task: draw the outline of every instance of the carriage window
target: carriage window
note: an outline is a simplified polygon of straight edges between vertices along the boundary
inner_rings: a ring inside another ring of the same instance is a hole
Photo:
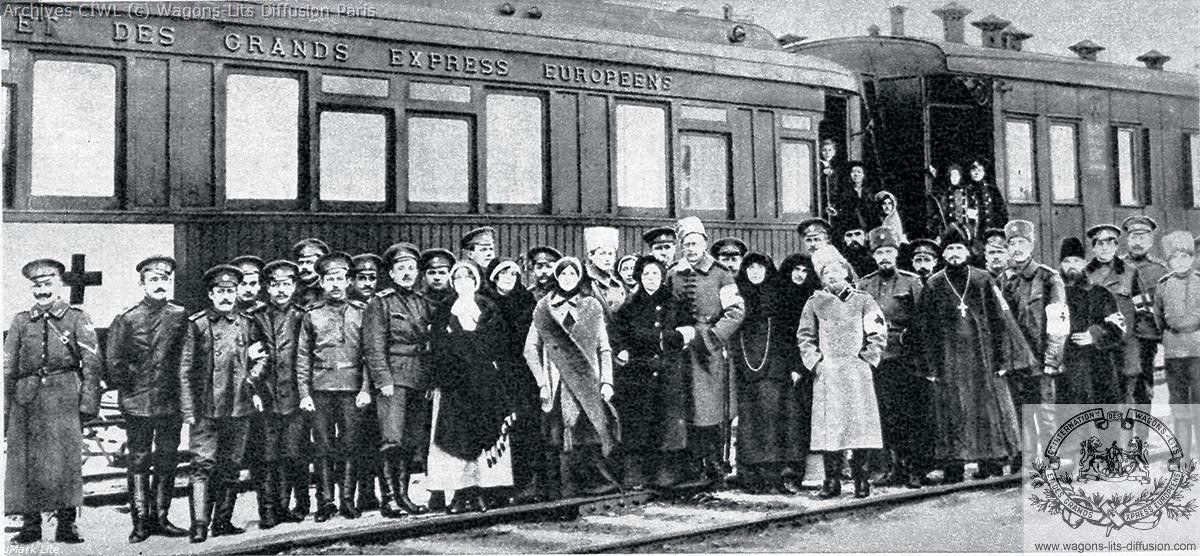
[[[298,178],[299,80],[292,78],[237,74],[228,76],[226,81],[225,166],[225,184],[226,198],[234,200],[295,200],[298,193]]]
[[[467,86],[454,85],[434,83],[412,82],[409,88],[409,98],[416,100],[439,101],[466,103],[471,102],[471,88]]]
[[[1033,155],[1034,151],[1033,125],[1031,121],[1023,120],[1007,120],[1005,124],[1006,142],[1007,197],[1009,202],[1036,202],[1036,198]]]
[[[387,118],[381,114],[373,114],[327,111],[320,114],[320,198],[325,201],[382,202],[386,200],[387,180]]]
[[[435,203],[468,203],[470,178],[470,124],[466,119],[414,116],[408,118],[408,200],[412,202]]]
[[[730,178],[729,155],[729,141],[726,135],[686,133],[680,135],[680,154],[681,158],[680,181],[680,206],[686,210],[726,210],[728,205]]]
[[[1063,124],[1058,123],[1050,125],[1050,159],[1053,200],[1057,202],[1073,202],[1079,200],[1079,192],[1077,174],[1077,154],[1076,127],[1072,124]]]
[[[667,168],[667,134],[666,112],[665,108],[641,105],[623,104],[616,107],[616,143],[617,197],[618,205],[622,207],[651,208],[666,208]]]
[[[50,196],[109,197],[115,194],[116,68],[106,64],[42,60],[34,63],[32,108],[31,195]]]
[[[385,79],[379,79],[332,75],[323,75],[321,82],[321,88],[324,93],[385,98],[389,96],[389,81]]]
[[[812,120],[811,116],[791,114],[784,114],[781,119],[781,125],[786,129],[805,131],[812,130]]]
[[[680,115],[681,119],[704,121],[719,122],[723,123],[727,121],[727,110],[722,108],[717,108],[698,106],[685,105],[680,108]]]
[[[1184,137],[1185,179],[1190,179],[1190,187],[1192,207],[1196,208],[1200,208],[1200,133],[1186,133]]]
[[[812,144],[807,141],[783,141],[780,146],[780,200],[782,212],[786,214],[805,214],[812,211],[812,191],[813,185],[812,172],[813,164],[812,160],[813,154]]]
[[[489,94],[486,101],[487,149],[487,202],[494,204],[542,204],[545,177],[543,125],[543,103],[540,97],[521,95]]]
[[[1115,128],[1114,160],[1116,167],[1115,176],[1116,180],[1118,201],[1121,206],[1136,206],[1139,202],[1135,180],[1135,174],[1136,160],[1134,130],[1130,128]]]

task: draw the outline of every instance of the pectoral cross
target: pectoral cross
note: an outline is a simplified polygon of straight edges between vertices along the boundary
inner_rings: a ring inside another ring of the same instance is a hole
[[[960,304],[956,307],[959,311],[962,318],[965,318],[967,315],[968,306],[964,302],[960,301]]]

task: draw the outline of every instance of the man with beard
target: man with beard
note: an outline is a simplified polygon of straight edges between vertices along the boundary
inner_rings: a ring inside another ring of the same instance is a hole
[[[384,517],[395,518],[426,513],[427,509],[412,502],[408,494],[411,468],[423,463],[429,440],[430,408],[426,395],[430,387],[428,376],[429,329],[434,306],[416,290],[419,252],[411,243],[397,243],[386,250],[383,257],[395,287],[384,290],[368,304],[364,317],[363,328],[363,354],[372,381],[381,397],[377,400],[379,421],[382,425],[382,443],[378,449],[383,463],[384,486],[381,513]]]
[[[436,305],[442,305],[454,294],[450,280],[450,269],[457,261],[452,252],[446,249],[438,248],[430,248],[421,252],[419,268],[421,275],[421,281],[420,290],[427,300]]]
[[[264,333],[270,356],[266,378],[263,382],[265,404],[261,418],[264,434],[262,449],[265,471],[258,491],[274,508],[274,522],[302,522],[310,507],[309,485],[310,481],[307,447],[311,424],[308,413],[299,410],[299,395],[295,367],[298,331],[305,310],[294,301],[299,269],[292,261],[276,260],[264,266],[268,299],[267,308],[253,314]],[[288,510],[293,491],[296,499],[296,508]],[[260,522],[260,528],[268,528],[265,523]]]
[[[1135,284],[1137,290],[1132,299],[1135,311],[1134,321],[1126,324],[1131,327],[1138,346],[1138,372],[1134,374],[1133,369],[1127,368],[1123,383],[1123,399],[1126,403],[1151,404],[1153,394],[1154,360],[1162,335],[1153,314],[1153,299],[1158,282],[1168,271],[1166,264],[1149,253],[1153,246],[1157,224],[1153,219],[1144,215],[1131,215],[1121,223],[1126,235],[1128,253],[1123,259],[1127,265],[1135,269],[1137,276]]]
[[[338,252],[321,257],[316,264],[324,294],[323,299],[308,308],[302,320],[297,343],[296,369],[301,409],[313,413],[313,436],[321,484],[318,494],[325,494],[319,501],[315,517],[316,522],[325,522],[336,513],[348,519],[358,518],[362,514],[355,506],[354,494],[357,484],[357,474],[362,461],[361,444],[364,410],[371,402],[370,379],[362,363],[362,328],[364,303],[348,299],[349,273],[352,261],[348,254]],[[334,457],[344,462],[340,484],[341,488],[340,507],[334,504]]]
[[[947,484],[963,481],[963,464],[973,460],[992,467],[1018,453],[1019,441],[1017,419],[1007,381],[998,373],[1005,330],[1005,308],[1002,295],[987,272],[970,267],[968,240],[952,230],[943,239],[946,268],[930,278],[918,303],[917,336],[922,339],[926,378],[932,382],[934,457],[942,463]]]
[[[377,255],[373,253],[361,253],[352,258],[353,265],[351,272],[353,282],[350,294],[352,299],[368,303],[378,290],[378,274],[383,264],[383,260]]]
[[[460,248],[465,259],[476,265],[480,274],[496,256],[495,229],[488,226],[471,229],[460,239]]]
[[[1137,286],[1137,270],[1116,256],[1121,230],[1113,224],[1099,224],[1088,229],[1086,234],[1091,242],[1093,257],[1084,268],[1090,282],[1103,287],[1113,294],[1126,324],[1123,348],[1113,351],[1119,373],[1101,377],[1095,393],[1097,403],[1120,403],[1123,397],[1122,392],[1123,376],[1135,376],[1141,373],[1139,354],[1140,345],[1132,332],[1133,327],[1129,324],[1137,322],[1133,299]]]
[[[1008,244],[1010,267],[1009,277],[1003,284],[1004,299],[1010,308],[1025,342],[1005,341],[1002,369],[1011,370],[1008,375],[1013,402],[1020,413],[1027,406],[1035,411],[1033,419],[1022,419],[1027,439],[1046,438],[1053,427],[1053,410],[1048,405],[1055,403],[1054,376],[1060,372],[1063,348],[1069,329],[1064,286],[1061,278],[1053,269],[1034,260],[1032,254],[1036,244],[1035,226],[1030,220],[1010,220],[1004,228]],[[982,463],[978,474],[983,477],[999,474],[999,469],[983,467]],[[1034,357],[1028,360],[1025,355],[1026,344]]]
[[[676,244],[677,240],[674,229],[670,227],[663,226],[654,228],[643,234],[642,238],[649,248],[649,254],[653,256],[661,262],[664,266],[668,267],[674,263],[676,251]]]
[[[528,288],[537,301],[554,291],[555,287],[554,276],[554,269],[557,263],[562,257],[562,253],[552,247],[546,246],[536,246],[528,251],[526,258],[531,267],[531,271],[534,281]]]
[[[185,307],[171,301],[170,294],[176,263],[172,257],[152,256],[136,265],[144,295],[140,302],[116,316],[108,329],[106,352],[108,379],[119,392],[119,403],[125,423],[129,461],[126,478],[130,493],[130,511],[133,527],[128,539],[130,543],[140,543],[155,533],[171,537],[187,536],[187,532],[171,523],[168,518],[174,483],[182,422],[179,416],[176,368],[182,337],[188,324]],[[150,475],[152,464],[154,469],[152,485]]]
[[[242,274],[242,279],[237,288],[237,310],[249,314],[262,309],[265,305],[261,300],[261,274],[264,264],[262,259],[253,255],[242,255],[233,259],[229,264],[239,269]]]
[[[1111,350],[1120,346],[1125,333],[1123,320],[1113,295],[1105,289],[1089,282],[1084,271],[1085,264],[1083,243],[1076,237],[1063,238],[1060,249],[1060,267],[1065,286],[1070,319],[1070,335],[1064,349],[1061,375],[1056,378],[1056,404],[1088,404],[1095,403],[1093,375],[1109,376],[1113,372]]]
[[[910,488],[920,488],[925,469],[924,462],[919,461],[927,442],[923,435],[927,428],[928,387],[920,377],[920,368],[915,363],[917,338],[907,332],[916,318],[916,306],[924,288],[920,277],[914,273],[897,269],[898,245],[892,229],[880,227],[871,231],[870,240],[878,270],[859,280],[857,287],[874,298],[885,316],[887,327],[887,340],[880,364],[875,370],[874,384],[878,398],[884,445],[891,458],[891,471],[875,483],[888,486],[905,484]]]
[[[715,259],[725,265],[736,276],[740,269],[743,260],[748,252],[748,248],[742,240],[731,237],[727,237],[717,241],[710,247],[710,255]]]
[[[921,238],[916,240],[912,244],[912,248],[911,265],[914,271],[920,278],[924,285],[938,268],[939,256],[942,247],[935,241],[927,238]]]
[[[88,316],[62,299],[64,265],[56,260],[40,259],[27,263],[22,269],[23,276],[30,280],[35,306],[15,316],[4,342],[5,417],[6,461],[4,485],[4,513],[21,515],[20,533],[11,540],[16,544],[26,544],[42,540],[41,512],[53,511],[57,520],[56,542],[83,543],[75,524],[76,507],[82,505],[81,423],[96,417],[99,407],[99,384],[102,364],[98,356],[96,332]]]
[[[680,357],[678,374],[665,381],[665,390],[684,394],[680,399],[672,398],[667,401],[664,446],[678,466],[685,447],[691,450],[691,463],[700,465],[705,480],[715,483],[723,477],[723,429],[730,419],[728,365],[723,353],[726,345],[742,321],[744,306],[732,274],[726,266],[712,258],[707,249],[707,234],[701,221],[696,217],[688,217],[679,221],[676,235],[680,239],[684,257],[668,269],[667,280],[671,292],[680,303],[680,311],[687,317],[684,325],[677,328],[683,338],[683,352]],[[690,385],[690,393],[683,393]]]
[[[1007,241],[1004,229],[990,228],[984,232],[984,261],[985,267],[991,274],[993,278],[1002,289],[1009,275],[1009,254]]]
[[[830,244],[830,235],[832,228],[828,221],[821,218],[810,218],[803,221],[798,225],[797,230],[802,240],[803,250],[810,255],[822,246]]]
[[[300,270],[300,278],[295,295],[295,302],[303,307],[308,307],[323,297],[323,291],[320,285],[320,277],[315,268],[315,264],[318,259],[330,252],[329,246],[322,240],[315,238],[308,238],[299,241],[292,248],[293,257]]]
[[[1194,270],[1196,240],[1189,231],[1176,231],[1164,236],[1161,241],[1163,254],[1166,258],[1170,272],[1159,281],[1155,294],[1154,309],[1159,326],[1162,331],[1169,404],[1200,404],[1200,294],[1200,272]],[[1171,411],[1175,424],[1174,431],[1185,454],[1190,454],[1196,434],[1195,421],[1200,418],[1193,409],[1178,406]]]
[[[609,227],[589,227],[584,229],[584,241],[587,258],[585,266],[585,275],[581,288],[582,294],[596,297],[606,307],[606,315],[611,316],[623,303],[627,295],[624,284],[615,272],[616,254],[618,246],[618,229]]]
[[[845,257],[852,267],[855,274],[859,276],[864,276],[872,272],[877,268],[871,250],[867,245],[867,236],[864,230],[860,228],[855,228],[846,231],[843,235],[844,246],[842,252]]]
[[[192,521],[190,539],[194,544],[207,540],[211,514],[211,533],[213,537],[245,533],[244,529],[235,526],[231,523],[237,496],[237,482],[247,442],[251,416],[262,410],[262,400],[257,383],[262,379],[268,354],[264,348],[261,330],[249,316],[236,311],[237,288],[242,278],[239,269],[230,265],[218,265],[205,272],[203,280],[207,285],[211,307],[191,316],[183,342],[179,368],[180,408],[184,422],[190,426],[189,448],[193,454],[190,499]]]

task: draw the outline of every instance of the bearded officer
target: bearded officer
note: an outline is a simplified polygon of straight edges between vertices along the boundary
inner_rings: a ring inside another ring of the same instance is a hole
[[[109,379],[119,392],[119,404],[125,423],[129,461],[126,480],[130,490],[130,513],[134,528],[128,538],[130,543],[140,543],[154,533],[172,537],[186,536],[188,532],[169,522],[169,509],[174,490],[178,446],[181,438],[177,368],[179,354],[187,324],[186,308],[170,300],[176,262],[169,256],[151,256],[136,265],[144,295],[143,300],[116,316],[107,331],[106,358]],[[153,465],[153,485],[150,474]]]
[[[21,273],[31,282],[35,306],[15,316],[5,339],[4,375],[5,383],[6,470],[5,477],[5,515],[18,514],[22,519],[21,530],[12,541],[19,545],[41,540],[41,512],[54,511],[57,521],[56,542],[83,543],[75,525],[76,507],[82,505],[81,423],[98,415],[101,362],[98,356],[96,333],[89,317],[62,299],[64,265],[56,260],[40,259],[25,264]]]
[[[665,267],[669,267],[675,260],[677,238],[674,229],[666,226],[653,228],[642,235],[643,240],[649,248],[649,254],[653,256],[661,262]]]
[[[1130,265],[1117,255],[1121,230],[1113,224],[1106,223],[1090,227],[1085,233],[1091,244],[1093,256],[1084,269],[1090,282],[1105,288],[1115,296],[1126,330],[1122,345],[1114,351],[1116,366],[1122,372],[1113,376],[1097,377],[1095,399],[1096,403],[1119,403],[1123,398],[1122,387],[1123,377],[1140,375],[1139,342],[1133,333],[1134,327],[1128,324],[1136,321],[1136,313],[1133,298],[1137,288],[1137,269]]]
[[[528,251],[526,258],[529,262],[534,281],[528,288],[535,299],[539,300],[555,290],[556,283],[554,269],[557,263],[562,257],[562,253],[553,247],[545,246],[536,246]]]
[[[1153,398],[1154,360],[1163,335],[1153,315],[1153,299],[1159,280],[1169,272],[1166,263],[1150,253],[1155,241],[1156,222],[1147,215],[1130,215],[1122,223],[1129,252],[1123,259],[1126,264],[1135,269],[1137,277],[1135,282],[1136,290],[1132,299],[1135,311],[1133,322],[1125,324],[1132,326],[1137,345],[1138,369],[1127,368],[1124,376],[1123,393],[1125,403],[1150,404]]]

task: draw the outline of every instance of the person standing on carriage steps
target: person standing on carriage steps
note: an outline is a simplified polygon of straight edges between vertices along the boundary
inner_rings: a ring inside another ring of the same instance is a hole
[[[30,280],[35,306],[15,315],[4,342],[5,417],[6,459],[4,486],[4,513],[21,515],[21,531],[11,540],[17,544],[27,544],[41,540],[41,512],[54,511],[57,521],[56,542],[83,543],[75,525],[76,508],[82,504],[82,446],[81,423],[98,415],[101,362],[98,356],[96,333],[89,317],[62,299],[64,264],[50,259],[40,259],[27,263],[22,269],[23,276]]]
[[[384,484],[380,511],[384,517],[393,518],[426,513],[427,509],[413,502],[408,493],[411,468],[425,460],[429,439],[430,407],[426,394],[430,389],[428,374],[429,331],[435,306],[423,295],[415,290],[419,274],[418,268],[419,250],[411,243],[397,243],[386,250],[382,259],[395,286],[382,291],[368,303],[363,319],[363,357],[372,382],[379,394],[376,404],[382,442],[379,448],[379,457],[382,461]]]
[[[1150,404],[1153,396],[1154,360],[1163,335],[1153,315],[1153,299],[1159,280],[1169,272],[1165,262],[1149,253],[1154,244],[1157,225],[1153,219],[1144,215],[1131,215],[1122,222],[1128,250],[1123,262],[1135,269],[1137,274],[1137,290],[1132,299],[1135,311],[1133,322],[1127,323],[1137,340],[1138,368],[1125,370],[1123,389],[1124,403]]]
[[[130,543],[140,543],[155,534],[172,537],[186,536],[188,532],[172,524],[168,518],[174,485],[182,422],[180,418],[177,369],[182,341],[188,322],[185,308],[170,299],[176,262],[169,256],[151,256],[136,265],[144,295],[142,300],[115,317],[108,329],[106,348],[107,375],[109,383],[118,390],[120,410],[125,421],[129,459],[127,479],[130,495],[130,513],[133,529],[128,538]]]
[[[306,238],[296,243],[292,249],[293,257],[300,270],[300,278],[295,296],[296,303],[303,307],[307,307],[320,299],[323,295],[323,290],[320,283],[320,276],[316,269],[316,261],[321,257],[330,253],[330,247],[323,241],[316,238]]]
[[[296,368],[301,409],[313,413],[313,435],[321,484],[315,521],[324,522],[337,513],[348,519],[358,518],[361,514],[354,504],[358,473],[362,461],[361,444],[365,408],[370,404],[370,380],[362,361],[361,338],[364,304],[348,298],[352,260],[348,254],[339,252],[326,255],[317,261],[316,266],[325,293],[322,300],[309,307],[302,320],[297,345]],[[344,461],[340,483],[340,506],[334,503],[334,457]]]
[[[198,543],[207,539],[211,517],[211,533],[214,537],[244,533],[244,529],[236,527],[231,522],[237,495],[237,479],[244,455],[252,415],[262,410],[263,403],[258,383],[262,380],[268,357],[259,327],[250,317],[236,311],[236,289],[241,280],[241,272],[231,265],[218,265],[205,272],[203,280],[207,285],[211,307],[191,316],[184,337],[179,366],[180,409],[184,422],[190,426],[189,448],[193,455],[190,485],[191,542]]]

